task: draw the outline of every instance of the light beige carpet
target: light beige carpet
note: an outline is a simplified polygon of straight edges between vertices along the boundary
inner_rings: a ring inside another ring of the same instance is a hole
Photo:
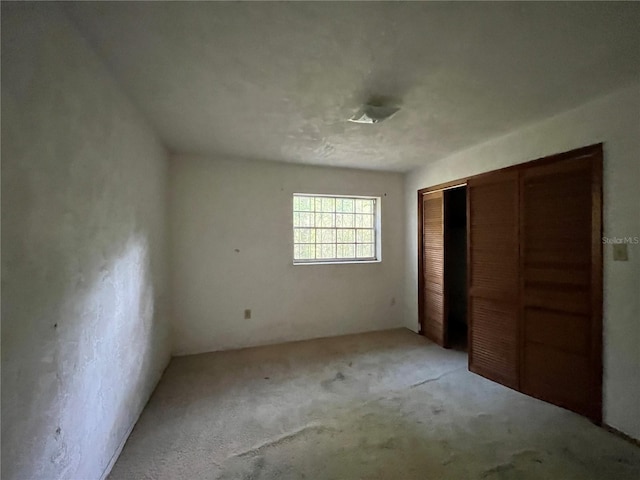
[[[580,416],[513,391],[466,371],[466,353],[441,349],[406,329],[177,358],[173,359],[111,472],[110,480],[244,479],[263,480],[310,479],[316,480],[431,479],[519,479],[580,480],[595,479],[638,480],[640,476],[640,449],[590,423]]]

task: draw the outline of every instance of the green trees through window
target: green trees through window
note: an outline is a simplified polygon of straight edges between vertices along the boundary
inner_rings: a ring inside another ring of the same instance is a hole
[[[294,194],[293,205],[294,263],[335,262],[370,261],[378,260],[378,249],[379,197],[361,197]]]

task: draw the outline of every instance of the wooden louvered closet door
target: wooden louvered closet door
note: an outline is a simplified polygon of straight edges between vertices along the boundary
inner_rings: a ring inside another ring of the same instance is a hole
[[[599,422],[601,415],[601,321],[598,311],[600,286],[599,269],[601,262],[600,221],[601,149],[589,152],[576,152],[576,156],[546,165],[529,167],[522,172],[521,188],[522,194],[521,226],[522,238],[523,312],[523,333],[521,381],[521,390],[525,393],[578,412]],[[597,202],[597,207],[592,215],[593,202]]]
[[[491,173],[470,179],[468,183],[468,272],[469,367],[471,371],[515,389],[519,386],[518,324],[519,310],[519,279],[518,275],[519,259],[519,184],[517,171]]]
[[[422,200],[422,260],[423,264],[422,295],[423,302],[422,309],[422,333],[428,338],[439,345],[444,346],[446,342],[446,332],[444,296],[444,212],[443,191],[424,194]]]

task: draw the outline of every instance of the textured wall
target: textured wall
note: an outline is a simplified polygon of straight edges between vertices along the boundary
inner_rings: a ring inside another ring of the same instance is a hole
[[[145,403],[168,360],[165,266],[165,210],[167,157],[165,151],[112,81],[94,54],[53,4],[12,4],[2,2],[2,470],[2,479],[90,480],[100,478]]]
[[[398,174],[244,161],[232,161],[178,157],[171,161],[171,178],[172,286],[176,353],[184,354],[397,327],[402,325],[403,259],[404,252],[403,209],[403,176]],[[292,212],[292,196],[293,192],[367,195],[382,196],[382,262],[369,264],[319,265],[293,265]],[[244,309],[252,309],[252,320],[243,320]]]
[[[406,271],[405,320],[407,327],[418,330],[417,297],[417,190],[426,187],[599,142],[604,142],[604,235],[610,237],[640,237],[640,85],[635,85],[586,104],[581,107],[443,159],[407,175],[405,192],[406,198],[407,256]],[[629,247],[629,262],[613,262],[611,245],[604,245],[604,405],[605,422],[636,438],[640,438],[640,327],[640,245],[632,243]]]

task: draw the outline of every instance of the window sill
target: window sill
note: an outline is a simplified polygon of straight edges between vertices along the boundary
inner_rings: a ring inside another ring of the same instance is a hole
[[[340,261],[318,262],[293,262],[293,266],[316,265],[340,265],[351,264],[349,265],[356,264],[370,264],[381,263],[382,261],[380,258],[375,260],[351,261]]]

